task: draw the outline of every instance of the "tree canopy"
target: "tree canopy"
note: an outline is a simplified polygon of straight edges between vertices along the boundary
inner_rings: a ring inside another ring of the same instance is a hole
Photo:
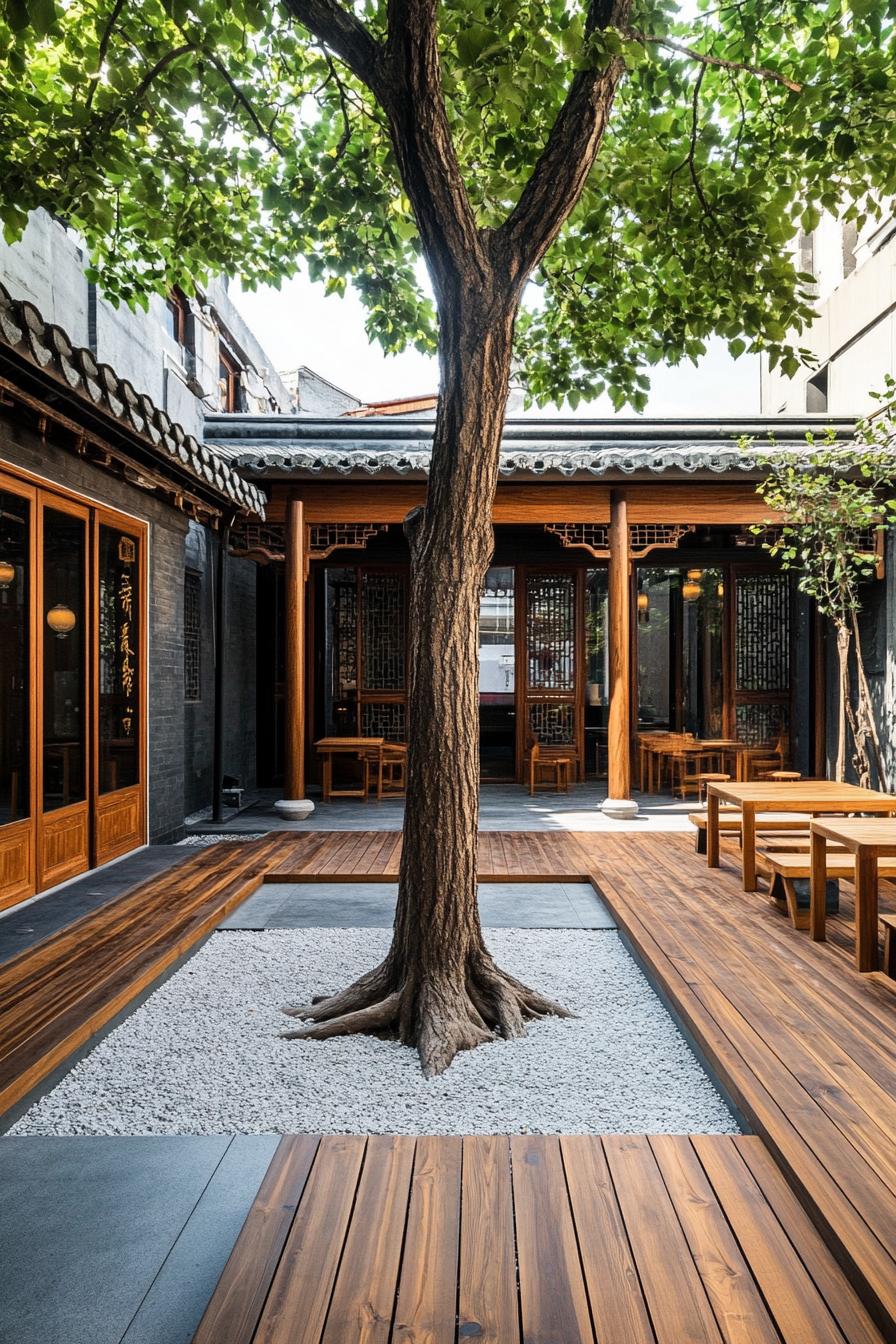
[[[787,334],[811,318],[812,279],[797,272],[789,242],[828,209],[861,221],[896,189],[896,54],[891,4],[878,0],[703,0],[677,7],[668,0],[635,0],[625,29],[594,22],[595,10],[573,0],[447,0],[438,7],[441,78],[454,148],[477,226],[499,228],[519,200],[577,72],[620,58],[626,68],[599,155],[575,209],[535,271],[517,328],[516,357],[526,388],[536,400],[592,398],[606,388],[617,403],[644,404],[650,364],[698,357],[714,332],[735,352],[763,350],[794,372],[799,358]],[[421,282],[421,235],[374,89],[304,25],[314,13],[347,14],[356,38],[379,44],[402,5],[362,0],[344,10],[333,0],[140,0],[6,0],[0,31],[0,212],[7,239],[17,238],[33,208],[44,206],[84,236],[93,277],[113,299],[137,302],[177,284],[189,291],[212,273],[238,274],[250,285],[278,283],[302,264],[337,293],[351,282],[367,305],[369,332],[388,350],[436,347],[436,314]]]

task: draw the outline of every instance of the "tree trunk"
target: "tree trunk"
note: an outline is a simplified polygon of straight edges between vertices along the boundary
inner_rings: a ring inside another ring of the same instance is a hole
[[[878,787],[886,790],[888,786],[887,770],[883,758],[870,689],[867,679],[857,614],[854,607],[852,614],[853,635],[857,672],[858,701],[857,714],[860,730],[863,734],[866,742],[870,742],[877,776]]]
[[[837,752],[835,771],[835,779],[840,782],[845,781],[846,761],[846,727],[847,705],[849,697],[849,674],[848,663],[850,639],[849,629],[844,623],[836,621],[836,632],[838,663],[838,719]]]
[[[417,1046],[427,1077],[445,1070],[457,1052],[495,1038],[524,1035],[526,1020],[566,1010],[499,970],[484,945],[477,904],[477,847],[479,779],[478,636],[480,592],[493,550],[491,507],[497,485],[501,431],[508,392],[515,306],[482,284],[481,274],[443,303],[440,336],[441,385],[426,506],[405,521],[411,554],[409,733],[407,792],[398,900],[392,945],[384,962],[345,991],[310,1005],[284,1010],[311,1023],[288,1036],[317,1039],[359,1031],[392,1031],[406,1044]]]

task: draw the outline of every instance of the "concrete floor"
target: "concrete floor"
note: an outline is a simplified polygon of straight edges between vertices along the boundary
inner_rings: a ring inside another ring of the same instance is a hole
[[[0,1147],[0,1340],[14,1344],[189,1344],[276,1147],[275,1136],[179,1137],[56,1138],[4,1137]]]
[[[248,930],[309,928],[392,928],[398,884],[381,882],[323,883],[265,883],[220,925],[219,929]],[[479,890],[480,917],[484,926],[498,928],[615,929],[615,923],[590,883],[539,883],[481,883]]]
[[[573,786],[567,795],[541,791],[531,798],[526,788],[513,784],[484,784],[480,789],[480,829],[486,831],[539,831],[558,830],[599,831],[688,830],[687,813],[695,808],[694,798],[683,801],[664,794],[634,794],[640,809],[634,820],[622,822],[610,820],[599,811],[607,791],[602,783],[590,783]],[[404,808],[403,799],[367,800],[337,799],[325,804],[315,792],[310,794],[316,809],[306,821],[288,822],[279,817],[272,806],[281,793],[267,790],[252,805],[219,824],[204,820],[188,828],[189,835],[254,833],[273,831],[358,830],[401,830]]]

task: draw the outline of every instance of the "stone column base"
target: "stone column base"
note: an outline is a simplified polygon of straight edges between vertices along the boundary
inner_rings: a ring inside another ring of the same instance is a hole
[[[308,799],[293,800],[281,799],[274,804],[275,810],[279,816],[287,820],[305,820],[314,810],[314,802]]]
[[[635,801],[626,799],[616,799],[607,797],[603,802],[600,809],[604,815],[612,819],[625,820],[631,819],[638,815],[639,808]]]

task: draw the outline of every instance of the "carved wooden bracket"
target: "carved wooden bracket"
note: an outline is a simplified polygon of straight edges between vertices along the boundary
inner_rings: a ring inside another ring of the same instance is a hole
[[[609,559],[609,524],[571,523],[547,523],[543,525],[546,533],[557,536],[564,547],[585,550],[597,559]],[[637,523],[629,526],[630,559],[639,559],[656,549],[671,549],[677,547],[684,536],[696,530],[694,524],[661,524]]]
[[[879,580],[885,578],[885,533],[883,529],[871,526],[852,530],[850,538],[852,547],[858,554],[867,556],[874,561],[876,578]],[[765,526],[756,531],[746,530],[736,535],[735,542],[739,548],[758,548],[773,545],[781,539],[784,530],[779,526]]]

